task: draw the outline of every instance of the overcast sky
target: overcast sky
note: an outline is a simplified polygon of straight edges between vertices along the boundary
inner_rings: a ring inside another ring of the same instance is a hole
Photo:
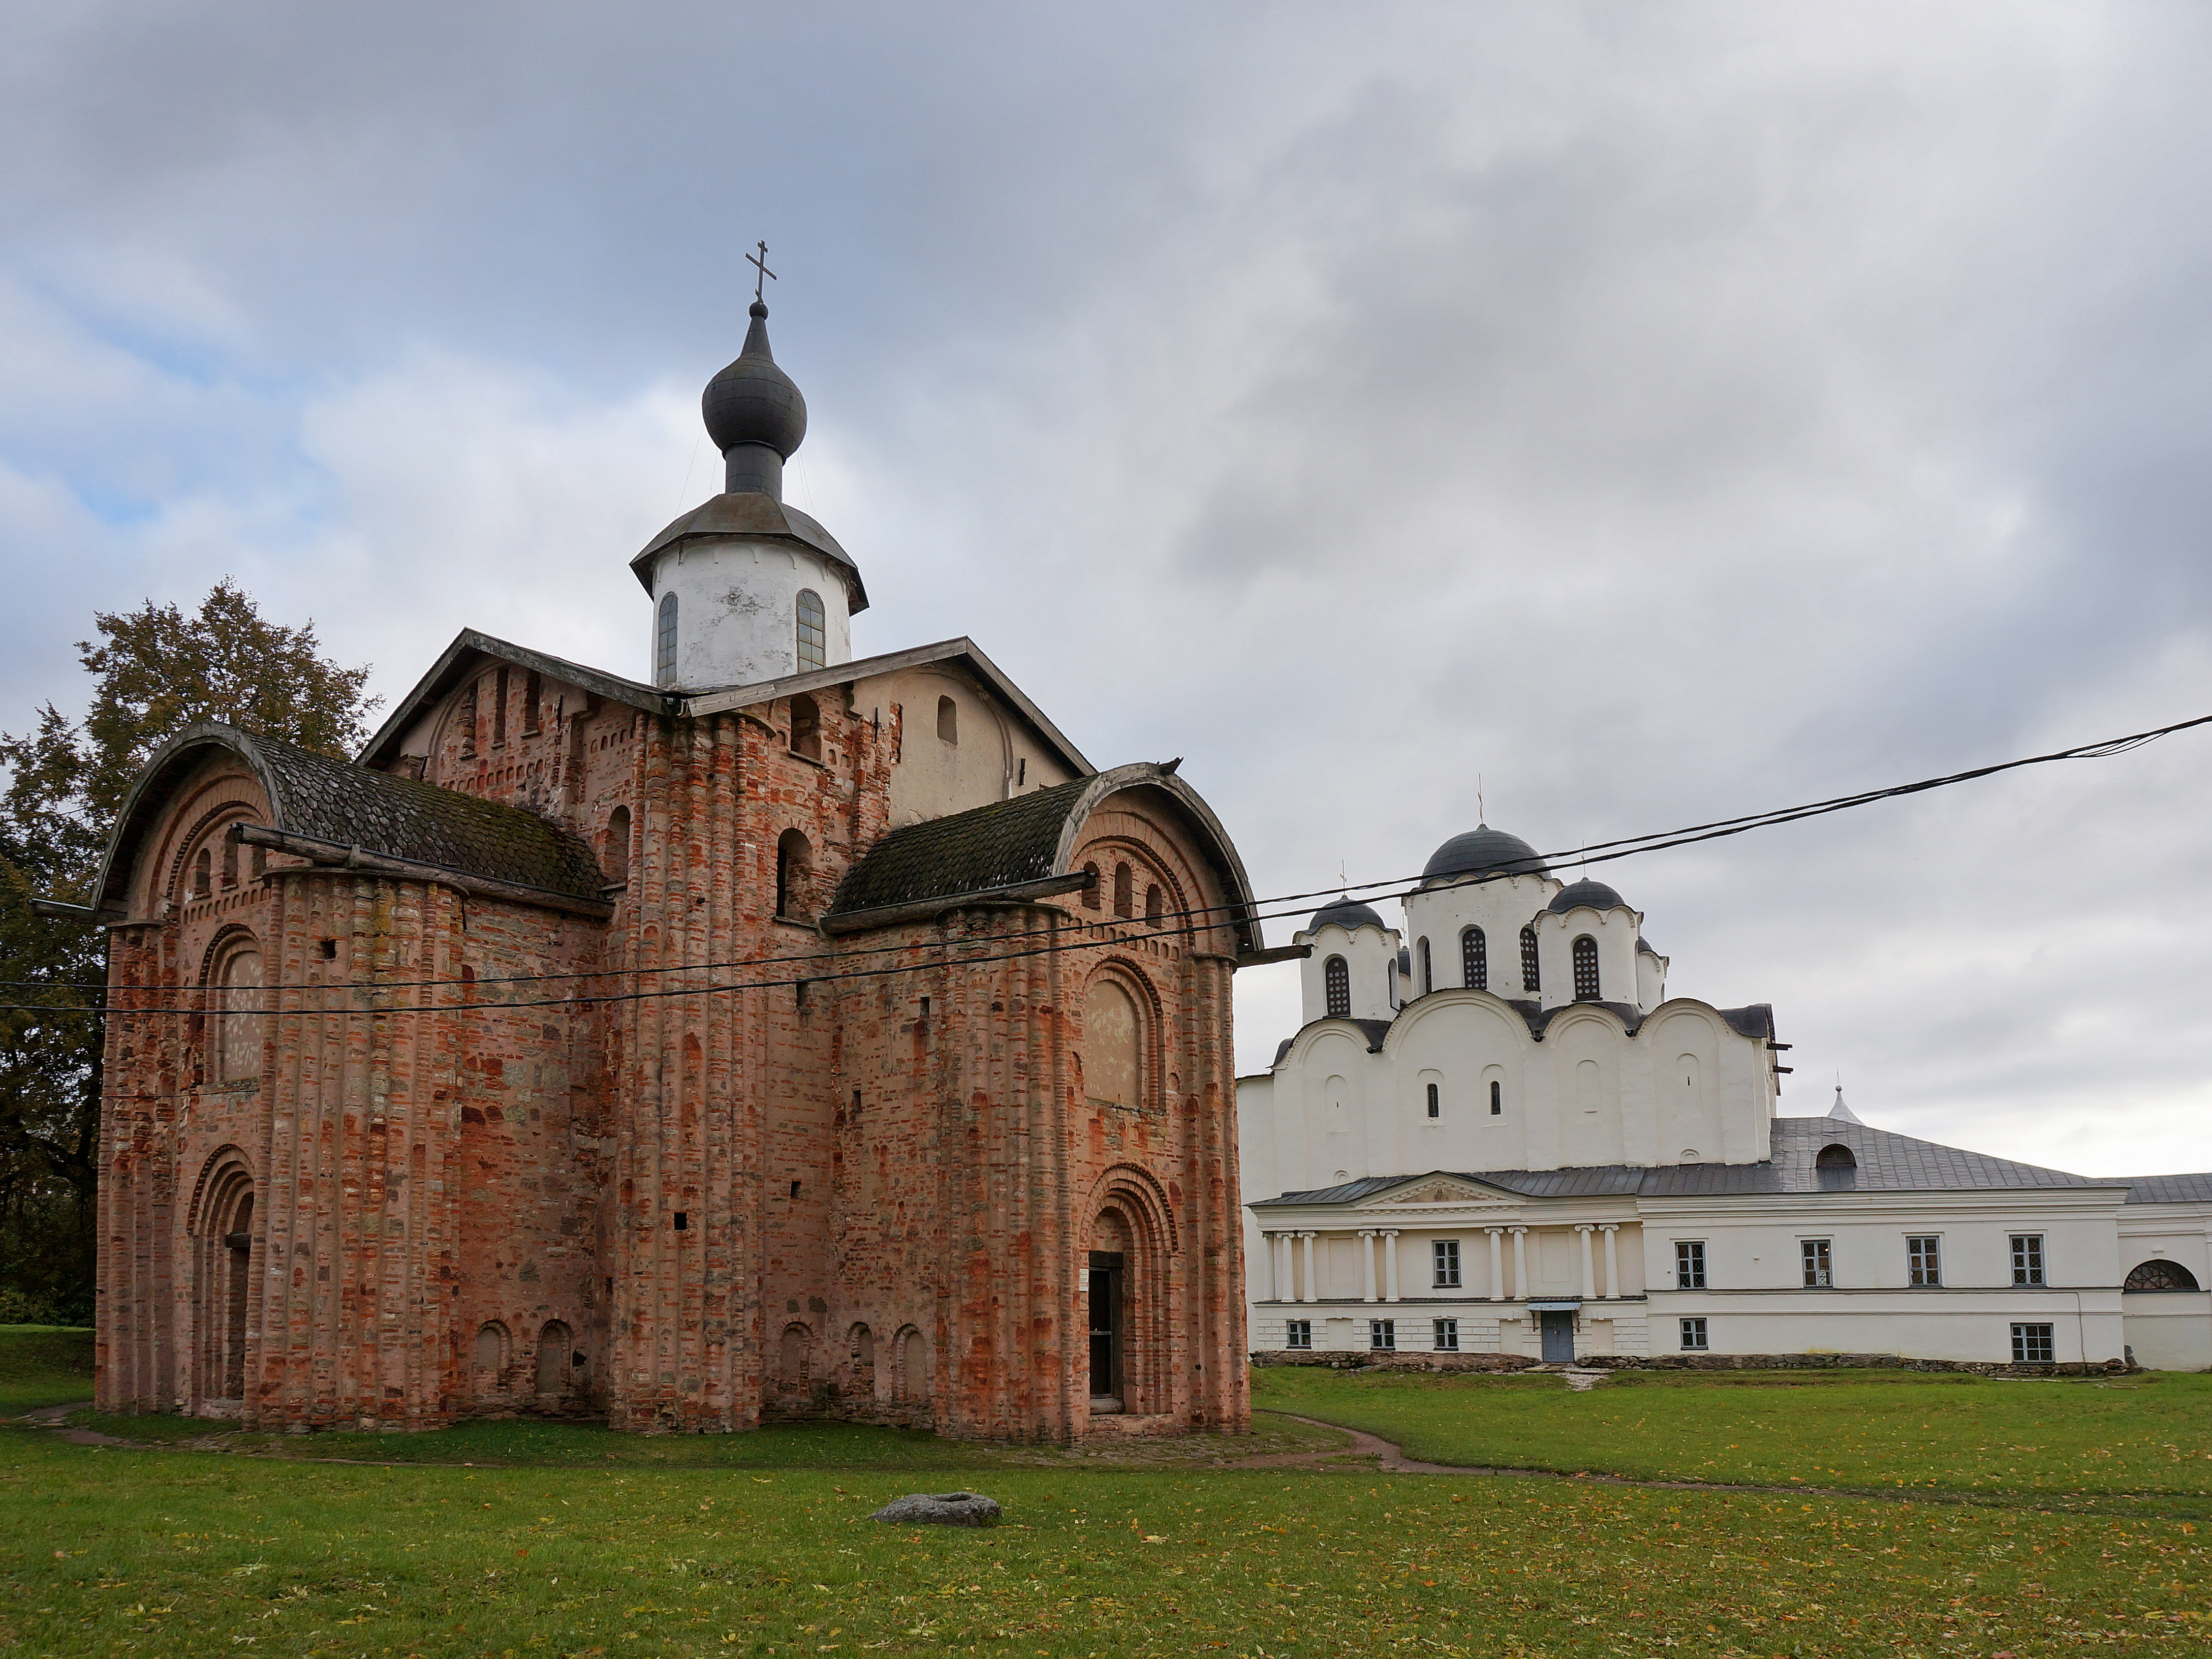
[[[68,3],[13,7],[0,67],[1,727],[85,695],[73,650],[94,611],[198,598],[226,573],[398,695],[464,625],[642,676],[649,611],[626,562],[663,523],[720,487],[696,395],[741,342],[753,241],[769,241],[774,343],[812,415],[787,488],[860,562],[874,605],[854,624],[861,654],[969,633],[1101,764],[1182,755],[1265,895],[1408,873],[1478,813],[1549,850],[1934,774],[2212,712],[2211,10],[2185,4],[842,6]],[[2212,1168],[2212,735],[2186,733],[2123,758],[2060,766],[1607,869],[1690,996],[1771,1004],[1794,1064],[1784,1110],[1825,1110],[1836,1078],[1870,1124],[2095,1175]],[[1297,1023],[1295,967],[1239,975],[1238,1052],[1255,1069]]]

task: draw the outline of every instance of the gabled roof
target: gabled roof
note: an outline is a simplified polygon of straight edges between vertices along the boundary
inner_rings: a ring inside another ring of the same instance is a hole
[[[1087,775],[1095,769],[1078,749],[993,661],[965,636],[748,684],[684,692],[663,690],[513,644],[475,629],[463,629],[412,689],[399,700],[357,758],[369,767],[382,767],[398,757],[400,742],[423,714],[466,680],[483,659],[508,662],[586,690],[603,698],[654,714],[698,716],[748,708],[801,693],[810,693],[908,668],[942,663],[962,665],[1030,729],[1042,744],[1068,769]]]
[[[597,902],[605,880],[589,847],[567,830],[521,808],[482,799],[216,723],[188,726],[149,761],[119,814],[106,854],[93,907],[100,921],[119,921],[127,914],[128,884],[139,846],[161,810],[167,789],[216,753],[230,753],[252,772],[270,802],[270,829],[302,838],[574,900]]]
[[[682,713],[696,716],[745,708],[801,693],[810,693],[908,668],[952,663],[968,669],[981,684],[1019,717],[1066,768],[1085,775],[1095,770],[1085,757],[1043,713],[969,637],[959,637],[744,685],[693,691],[681,698]]]
[[[410,691],[396,702],[391,714],[356,757],[362,764],[374,768],[387,764],[398,756],[400,741],[423,714],[471,676],[480,658],[505,661],[581,688],[607,700],[653,713],[675,713],[682,699],[648,685],[522,647],[474,629],[463,629]]]
[[[1770,1161],[1741,1165],[1706,1164],[1652,1167],[1617,1164],[1550,1170],[1468,1172],[1456,1177],[1535,1200],[1628,1194],[1640,1198],[1853,1192],[1951,1192],[2118,1188],[2130,1185],[2014,1162],[1825,1117],[1784,1117],[1773,1120]],[[1389,1188],[1431,1177],[1392,1175],[1260,1200],[1251,1207],[1350,1204]],[[1822,1182],[1814,1163],[1821,1148],[1839,1144],[1850,1148],[1856,1161],[1856,1182],[1845,1188]],[[2212,1196],[2212,1176],[2150,1177],[2137,1187],[2157,1182],[2203,1182],[2205,1196]]]
[[[1016,896],[1054,884],[1066,891],[1080,830],[1094,808],[1109,797],[1131,789],[1153,792],[1190,828],[1237,914],[1231,920],[1250,951],[1262,948],[1250,887],[1236,850],[1211,810],[1190,786],[1158,764],[1135,763],[894,830],[874,845],[846,874],[823,920],[830,931],[851,931],[948,908],[959,900]]]

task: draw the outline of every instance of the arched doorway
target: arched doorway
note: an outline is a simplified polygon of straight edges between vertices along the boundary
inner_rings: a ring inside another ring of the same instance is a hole
[[[198,1414],[225,1417],[242,1415],[245,1398],[253,1256],[254,1182],[242,1154],[229,1147],[214,1156],[203,1179],[194,1228],[194,1373],[191,1389]]]

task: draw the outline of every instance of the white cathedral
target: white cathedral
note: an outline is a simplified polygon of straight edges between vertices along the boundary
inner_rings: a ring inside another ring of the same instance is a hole
[[[1668,963],[1642,936],[1643,916],[1601,881],[1560,882],[1527,842],[1483,825],[1439,847],[1394,929],[1370,906],[1340,898],[1320,909],[1293,942],[1304,950],[1302,1024],[1265,1073],[1238,1079],[1239,1138],[1252,1350],[1486,1354],[1558,1362],[1598,1356],[1869,1354],[2022,1364],[2136,1362],[2155,1369],[2212,1368],[2212,1174],[2100,1180],[2008,1161],[1868,1127],[1838,1099],[1826,1116],[1778,1116],[1781,1053],[1769,1006],[1724,1009],[1666,993]]]

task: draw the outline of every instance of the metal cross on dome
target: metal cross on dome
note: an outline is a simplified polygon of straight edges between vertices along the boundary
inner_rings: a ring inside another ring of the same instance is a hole
[[[757,244],[758,253],[745,256],[747,261],[755,264],[757,269],[756,302],[764,302],[763,285],[765,280],[776,279],[776,273],[768,269],[765,264],[767,244],[763,240]]]

